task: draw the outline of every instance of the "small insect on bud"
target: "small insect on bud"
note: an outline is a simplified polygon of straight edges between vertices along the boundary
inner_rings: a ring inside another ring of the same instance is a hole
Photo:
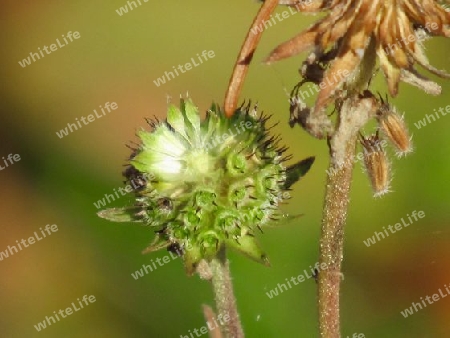
[[[397,112],[395,108],[382,100],[379,108],[377,112],[377,119],[379,123],[380,128],[385,136],[386,136],[395,147],[397,151],[396,153],[399,158],[413,151],[413,148],[410,136],[403,117]]]
[[[361,137],[360,141],[364,149],[363,153],[366,172],[370,180],[374,193],[374,197],[379,197],[390,191],[390,165],[385,152],[383,148],[377,132],[377,134],[366,138],[362,136]]]

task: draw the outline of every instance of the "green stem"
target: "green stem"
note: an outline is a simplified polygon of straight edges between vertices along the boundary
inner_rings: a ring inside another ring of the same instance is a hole
[[[233,290],[228,260],[226,258],[226,253],[225,248],[222,248],[214,259],[209,263],[212,274],[212,279],[211,279],[215,296],[217,317],[225,338],[243,338],[244,336],[237,309],[236,302]]]

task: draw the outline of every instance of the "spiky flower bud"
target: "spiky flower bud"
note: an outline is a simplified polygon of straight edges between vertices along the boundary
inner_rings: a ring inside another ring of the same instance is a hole
[[[138,177],[152,177],[145,184],[135,188],[136,202],[132,207],[108,209],[100,212],[98,216],[114,221],[129,221],[140,222],[155,229],[156,238],[144,252],[149,252],[165,248],[182,256],[188,274],[192,274],[200,260],[213,258],[222,246],[232,247],[261,263],[268,264],[267,258],[254,237],[255,227],[260,227],[280,217],[278,207],[287,189],[309,170],[314,158],[310,158],[286,168],[282,163],[289,158],[282,155],[288,148],[278,148],[279,138],[270,137],[266,126],[267,116],[255,117],[257,109],[251,109],[249,105],[239,108],[231,119],[227,119],[215,104],[208,112],[205,119],[201,121],[198,110],[190,99],[182,100],[180,109],[174,106],[169,107],[166,121],[151,121],[152,132],[141,130],[137,134],[142,143],[134,150],[124,174],[127,180],[131,181]]]
[[[383,133],[389,140],[397,150],[397,156],[401,157],[413,151],[412,141],[410,136],[405,122],[403,116],[399,114],[395,108],[386,102],[382,101],[380,107],[377,112],[377,118],[380,128]]]
[[[368,176],[374,193],[374,197],[379,197],[389,192],[391,178],[390,173],[390,164],[387,158],[386,153],[383,148],[380,140],[378,134],[367,137],[362,137],[360,141],[363,147],[364,163],[366,173]]]

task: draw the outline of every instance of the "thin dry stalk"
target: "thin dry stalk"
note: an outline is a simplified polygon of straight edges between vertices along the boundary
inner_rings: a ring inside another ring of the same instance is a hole
[[[232,75],[230,79],[228,89],[225,96],[224,105],[224,109],[226,117],[231,117],[236,109],[240,93],[252,59],[263,32],[264,31],[256,28],[263,26],[265,20],[268,20],[278,4],[278,0],[266,0],[261,7],[250,28],[245,39],[235,64]]]

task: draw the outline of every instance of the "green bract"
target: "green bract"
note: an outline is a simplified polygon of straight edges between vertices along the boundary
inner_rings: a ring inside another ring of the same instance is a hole
[[[123,173],[133,187],[136,197],[135,205],[129,207],[108,209],[100,212],[98,216],[114,221],[141,222],[156,229],[156,238],[144,253],[165,248],[182,256],[188,273],[192,273],[201,259],[211,260],[222,246],[232,247],[257,261],[268,264],[266,256],[260,248],[254,236],[255,229],[280,218],[278,204],[289,196],[287,189],[308,171],[314,159],[309,158],[287,168],[282,164],[287,158],[282,157],[286,149],[277,147],[278,138],[269,137],[266,125],[268,116],[255,117],[257,111],[249,106],[240,107],[230,119],[226,118],[215,104],[208,112],[205,119],[201,121],[199,112],[190,99],[182,100],[180,109],[174,106],[169,107],[166,122],[150,121],[152,132],[141,130],[137,134],[142,142],[130,157],[129,166]]]

